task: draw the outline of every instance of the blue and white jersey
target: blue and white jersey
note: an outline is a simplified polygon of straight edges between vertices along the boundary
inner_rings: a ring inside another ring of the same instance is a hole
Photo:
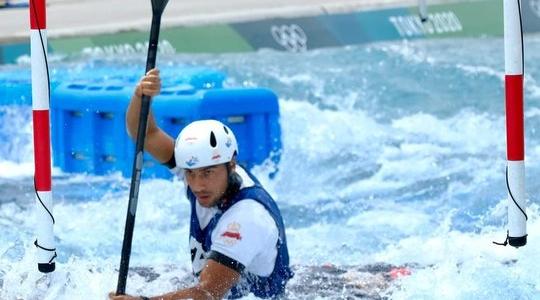
[[[231,290],[227,296],[230,300],[252,293],[258,297],[266,298],[275,296],[283,293],[286,283],[293,275],[289,267],[289,259],[284,227],[281,215],[276,203],[253,176],[238,165],[236,171],[242,179],[242,184],[239,192],[224,205],[208,208],[201,206],[188,186],[187,194],[191,204],[190,245],[193,271],[197,276],[206,264],[207,259],[215,260],[238,271],[241,275],[241,279]]]

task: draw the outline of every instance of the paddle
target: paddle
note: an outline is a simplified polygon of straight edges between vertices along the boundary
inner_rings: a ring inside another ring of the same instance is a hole
[[[143,94],[141,105],[135,151],[128,207],[124,235],[121,257],[120,267],[116,294],[121,295],[125,294],[126,281],[129,267],[129,263],[135,219],[143,160],[143,152],[146,130],[151,98]],[[160,26],[161,20],[161,16],[169,0],[151,0],[152,8],[152,20],[146,66],[146,73],[155,67]]]

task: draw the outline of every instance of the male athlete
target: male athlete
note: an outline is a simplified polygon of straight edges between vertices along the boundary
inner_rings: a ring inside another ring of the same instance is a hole
[[[175,141],[157,126],[152,114],[150,112],[146,136],[145,149],[158,160],[170,168],[182,170],[187,189],[187,197],[191,203],[190,244],[193,274],[198,277],[198,284],[192,287],[150,297],[109,294],[109,298],[115,300],[140,299],[164,300],[181,299],[207,299],[238,298],[251,293],[260,298],[274,298],[283,294],[287,281],[294,275],[289,266],[289,259],[285,231],[280,211],[274,200],[263,188],[255,177],[236,163],[238,148],[234,133],[227,126],[216,120],[208,120],[196,121],[186,126],[180,133]],[[131,137],[136,137],[141,98],[143,94],[153,97],[160,93],[161,83],[158,69],[153,69],[142,78],[137,86],[127,111],[127,129]]]

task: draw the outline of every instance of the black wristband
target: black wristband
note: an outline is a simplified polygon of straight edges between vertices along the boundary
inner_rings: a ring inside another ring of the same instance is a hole
[[[141,300],[152,300],[148,297],[144,296],[140,296]]]
[[[166,166],[170,169],[172,169],[176,167],[176,162],[174,152],[173,153],[173,154],[171,158],[166,162],[162,164]]]

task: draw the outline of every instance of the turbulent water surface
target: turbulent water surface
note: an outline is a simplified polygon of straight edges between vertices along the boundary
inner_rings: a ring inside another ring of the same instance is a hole
[[[283,148],[278,174],[270,179],[273,166],[268,164],[253,169],[280,205],[286,223],[291,260],[298,272],[286,297],[293,299],[344,299],[361,297],[403,299],[540,299],[540,232],[539,209],[540,139],[536,130],[540,121],[540,37],[528,36],[526,40],[526,86],[525,93],[527,190],[528,196],[528,245],[520,249],[492,245],[492,241],[503,241],[506,234],[505,144],[503,39],[450,39],[433,41],[399,42],[320,50],[299,54],[265,51],[247,54],[189,55],[167,52],[160,54],[158,64],[165,82],[173,82],[179,75],[179,66],[204,66],[217,69],[227,74],[226,86],[263,86],[273,89],[279,95]],[[14,98],[11,104],[0,107],[0,299],[105,299],[107,293],[115,289],[130,182],[116,173],[109,176],[73,175],[53,170],[57,246],[58,250],[57,271],[46,277],[36,271],[34,239],[33,164],[31,109]],[[183,183],[179,180],[152,179],[141,183],[131,264],[134,268],[128,281],[127,293],[150,295],[167,292],[189,283],[188,203],[182,193]],[[89,51],[77,57],[52,57],[49,62],[52,82],[91,80],[98,82],[121,80],[137,81],[144,67],[145,54],[101,54],[97,51]],[[332,264],[340,270],[366,269],[370,265],[407,265],[412,273],[390,282],[386,273],[381,279],[341,276],[349,282],[338,289],[316,283],[322,278],[310,275],[309,266],[319,266]],[[22,57],[17,65],[0,66],[0,80],[29,80],[28,58]],[[365,294],[352,292],[355,285],[364,285]]]

